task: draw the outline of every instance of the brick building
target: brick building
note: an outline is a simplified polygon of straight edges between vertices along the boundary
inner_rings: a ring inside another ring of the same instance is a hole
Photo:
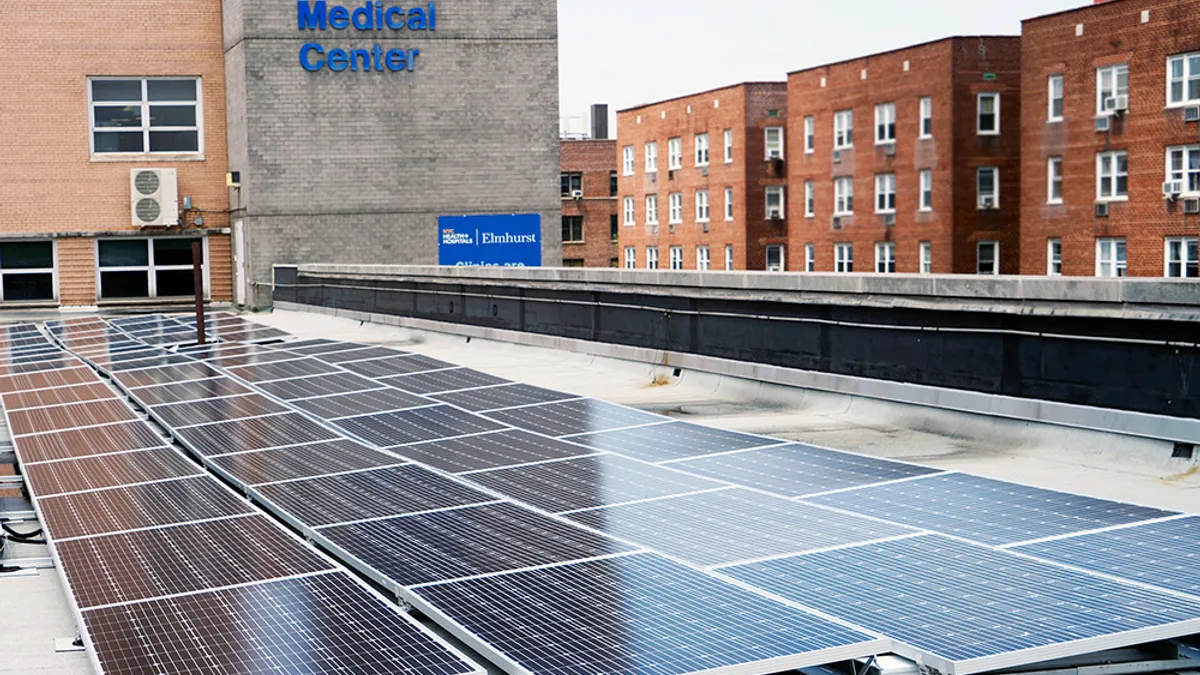
[[[788,193],[789,269],[800,271],[1016,274],[1019,262],[1020,166],[1020,37],[956,37],[791,73],[788,82]]]
[[[1090,276],[1198,276],[1197,243],[1200,226],[1200,80],[1200,0],[1115,0],[1078,9],[1026,20],[1023,24],[1023,142],[1022,273]]]
[[[616,267],[618,263],[618,214],[616,140],[563,140],[561,144],[562,168],[561,176],[563,265],[569,267]]]
[[[620,111],[617,117],[618,136],[617,151],[620,266],[630,268],[741,270],[783,270],[786,264],[786,161],[787,87],[781,83],[746,83]]]

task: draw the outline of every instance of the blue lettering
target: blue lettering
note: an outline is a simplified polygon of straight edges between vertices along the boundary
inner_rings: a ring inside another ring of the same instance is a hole
[[[365,6],[355,9],[352,14],[352,21],[355,29],[362,31],[371,30],[374,26],[372,16],[372,4],[368,2]]]
[[[386,59],[388,71],[395,72],[403,71],[406,66],[406,52],[402,49],[390,49],[387,53]]]
[[[394,6],[386,9],[385,16],[386,26],[392,30],[399,30],[405,28],[405,14],[403,9]]]
[[[330,27],[336,30],[345,30],[350,24],[350,12],[344,7],[338,6],[329,10],[328,15],[328,22]]]
[[[373,63],[373,69],[378,72],[382,72],[384,69],[382,62],[383,50],[380,45],[376,44],[372,49]]]
[[[413,8],[409,13],[408,29],[413,30],[427,30],[427,22],[424,10],[417,8]]]
[[[408,60],[408,71],[411,72],[415,70],[417,56],[421,53],[419,49],[414,49],[409,51]]]
[[[355,49],[351,51],[350,62],[350,70],[354,72],[358,72],[360,62],[362,67],[362,71],[366,72],[371,70],[371,55],[369,51],[365,49]]]
[[[429,28],[427,28],[431,31],[436,31],[436,11],[435,2],[430,1],[428,6],[428,10]]]
[[[322,0],[312,3],[302,0],[297,3],[298,7],[298,24],[300,30],[325,30],[327,26],[326,19],[326,1]]]
[[[328,52],[327,64],[330,70],[334,72],[342,72],[349,66],[349,58],[347,52],[342,49],[335,48]]]
[[[314,52],[319,56],[324,54],[323,48],[318,44],[312,43],[308,43],[301,48],[300,55],[300,61],[303,68],[307,71],[312,72],[316,72],[320,70],[324,67],[325,63],[324,59],[319,58],[314,62],[309,60],[309,54]]]

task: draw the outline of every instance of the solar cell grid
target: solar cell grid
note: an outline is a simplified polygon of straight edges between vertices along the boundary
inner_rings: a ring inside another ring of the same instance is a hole
[[[179,348],[178,353],[186,355],[199,360],[207,360],[217,356],[232,356],[240,354],[255,353],[259,351],[255,346],[236,343],[207,343],[203,345],[194,345]]]
[[[261,383],[257,385],[259,389],[278,398],[289,401],[297,399],[316,397],[370,390],[378,388],[378,384],[363,377],[347,373],[327,375],[274,382]]]
[[[174,433],[196,452],[207,457],[246,451],[311,443],[337,439],[338,435],[297,413],[287,413],[268,417],[233,421],[179,429]]]
[[[443,405],[339,420],[333,423],[340,429],[378,447],[393,447],[419,442],[498,430],[504,428],[501,424]]]
[[[5,352],[0,359],[0,363],[6,366],[29,364],[48,361],[56,361],[65,353],[57,348],[47,348],[45,349],[23,350]]]
[[[574,395],[524,384],[513,384],[434,395],[433,398],[473,412],[481,412],[503,408],[538,404],[577,398]]]
[[[221,373],[205,365],[197,363],[191,363],[152,369],[114,373],[113,378],[127,387],[135,388],[195,380],[210,378],[220,375]]]
[[[89,367],[78,368],[18,375],[0,376],[0,394],[88,383],[98,381],[98,377]]]
[[[230,378],[222,376],[216,378],[141,388],[133,392],[134,397],[144,405],[151,406],[210,398],[225,397],[251,393],[251,389]]]
[[[127,354],[131,352],[140,352],[145,351],[152,352],[159,348],[150,348],[143,343],[128,339],[97,345],[81,347],[67,343],[66,347],[79,356],[92,360],[102,359],[106,356],[115,356],[119,354]]]
[[[294,406],[325,419],[333,419],[350,416],[396,411],[430,405],[434,402],[425,398],[390,389],[380,389],[375,391],[347,394],[297,401]]]
[[[518,430],[510,430],[448,440],[405,446],[401,453],[414,460],[450,473],[459,473],[575,457],[592,453],[591,449]]]
[[[166,356],[170,352],[157,348],[148,348],[141,345],[138,349],[134,349],[113,353],[86,357],[90,361],[103,367],[119,368],[119,364],[129,361],[138,361],[150,358]]]
[[[259,350],[217,354],[208,361],[220,367],[229,368],[252,365],[257,365],[283,361],[292,361],[302,358],[302,355],[284,350],[274,349],[269,350],[257,349]]]
[[[152,408],[152,413],[168,427],[177,428],[277,414],[289,409],[257,393],[227,398],[209,399],[162,405]]]
[[[3,407],[10,411],[47,406],[52,406],[111,398],[115,398],[117,394],[105,384],[100,382],[96,382],[76,386],[7,394],[2,396]]]
[[[396,465],[405,461],[347,440],[339,440],[330,442],[251,452],[212,458],[211,462],[241,485],[248,486]]]
[[[411,354],[386,358],[352,362],[340,364],[347,370],[371,378],[381,378],[427,371],[454,368],[454,364],[417,354]]]
[[[54,358],[56,359],[34,361],[25,363],[0,365],[0,375],[13,375],[37,373],[47,371],[52,371],[85,366],[82,362],[75,358]]]
[[[138,419],[131,409],[117,398],[96,401],[14,411],[9,411],[9,422],[13,435],[35,434],[107,424]]]
[[[155,449],[95,457],[87,457],[69,461],[32,464],[25,466],[24,470],[32,492],[40,497],[136,484],[203,474],[202,470],[175,451],[166,447]]]
[[[322,530],[321,535],[399,586],[408,586],[597,557],[637,549],[512,504],[501,503],[409,516],[374,522],[332,527]]]
[[[616,453],[645,461],[659,462],[750,448],[781,444],[779,440],[684,422],[672,422],[668,424],[605,432],[571,437],[572,442],[583,444],[598,450]]]
[[[347,345],[347,350],[315,352],[315,357],[327,363],[336,364],[353,361],[381,358],[408,354],[408,352],[380,346],[354,345]]]
[[[23,464],[114,453],[142,449],[162,447],[166,440],[157,435],[147,423],[140,421],[22,437],[17,444]]]
[[[117,372],[153,368],[192,363],[194,359],[181,355],[162,355],[143,359],[129,360],[124,360],[110,364],[107,370]]]
[[[467,368],[454,368],[454,369],[379,379],[380,383],[411,393],[422,395],[462,390],[472,388],[499,385],[509,383],[506,379]]]
[[[225,333],[220,334],[220,338],[226,340],[244,342],[263,342],[278,341],[290,337],[290,334],[278,329],[258,329],[249,331],[225,334]]]
[[[489,413],[485,415],[516,427],[556,437],[664,422],[669,421],[665,417],[593,399],[582,399]]]
[[[185,330],[177,333],[167,333],[159,335],[151,336],[138,337],[138,339],[148,344],[169,346],[185,344],[193,344],[196,340],[196,332]]]
[[[339,372],[338,368],[311,358],[303,358],[296,360],[284,361],[240,367],[234,367],[229,369],[232,374],[253,383],[335,373]]]
[[[344,349],[355,348],[363,346],[356,343],[352,343],[325,339],[311,339],[305,340],[288,342],[279,346],[293,352],[309,355],[313,355],[344,350]]]

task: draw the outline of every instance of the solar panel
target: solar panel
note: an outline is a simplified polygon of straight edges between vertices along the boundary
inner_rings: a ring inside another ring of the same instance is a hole
[[[855,512],[883,517],[891,521],[988,544],[1008,544],[1075,532],[1165,517],[1173,514],[1165,511],[1037,488],[964,474],[953,473],[817,497],[810,501]]]
[[[215,399],[208,399],[163,405],[152,408],[154,415],[170,428],[178,428],[223,421],[229,421],[274,414],[287,411],[286,407],[258,394]]]
[[[198,477],[47,498],[39,501],[45,525],[55,540],[206,520],[253,512],[247,504],[235,498],[210,477]]]
[[[508,670],[539,675],[602,673],[613,675],[678,675],[703,672],[778,672],[886,652],[886,642],[764,597],[654,555],[643,553],[422,587],[411,591],[419,608],[428,613],[441,614],[465,628],[474,642],[495,648]]]
[[[350,675],[401,673],[408,675],[457,675],[483,672],[387,603],[363,589],[342,573],[332,573],[88,611],[83,616],[103,672],[109,675],[202,672],[253,675],[336,673]]]
[[[246,346],[239,346],[238,350],[230,352],[229,351],[207,357],[210,363],[221,367],[228,368],[255,365],[259,365],[281,361],[291,361],[299,359],[301,355],[283,350],[258,348],[251,350]]]
[[[177,452],[167,447],[121,454],[87,457],[69,461],[29,464],[23,468],[33,493],[41,497],[74,492],[107,488],[203,474],[203,470],[183,457]]]
[[[251,393],[251,389],[231,378],[222,377],[141,388],[132,393],[137,400],[147,406],[153,406],[171,403],[232,396]]]
[[[105,400],[77,403],[9,412],[9,422],[13,435],[22,435],[48,432],[106,424],[116,422],[136,420],[136,416],[131,409],[118,399]]]
[[[211,378],[222,374],[207,365],[196,363],[191,363],[152,369],[114,373],[113,378],[128,388],[135,388]]]
[[[599,455],[510,468],[503,468],[469,475],[470,480],[519,501],[556,513],[724,487],[719,483],[612,455]]]
[[[231,357],[244,354],[273,353],[275,350],[266,350],[256,346],[237,343],[207,343],[203,345],[195,345],[178,348],[178,353],[200,360],[208,360],[220,357]]]
[[[448,393],[432,396],[436,399],[473,412],[478,412],[558,401],[575,398],[574,395],[524,384],[512,384],[473,390]]]
[[[410,465],[260,486],[254,489],[261,497],[273,503],[299,521],[311,527],[317,527],[495,501],[493,497],[421,467]]]
[[[350,416],[396,411],[431,405],[432,400],[392,389],[381,389],[367,392],[345,394],[298,401],[293,405],[324,419],[333,419]]]
[[[212,458],[211,462],[237,482],[247,486],[395,465],[404,462],[395,457],[347,440],[340,440],[331,442],[251,452]]]
[[[807,495],[938,473],[937,469],[799,444],[781,446],[694,459],[670,464],[677,469],[790,497]]]
[[[865,542],[912,533],[911,529],[827,510],[786,499],[736,488],[574,513],[569,518],[615,537],[631,541],[698,566],[713,566]]]
[[[80,367],[84,365],[79,359],[73,358],[57,358],[50,360],[43,360],[20,364],[0,365],[0,375],[10,375],[34,373],[66,369],[67,368]]]
[[[264,382],[335,373],[340,372],[338,368],[311,358],[302,359],[231,368],[230,373],[251,382]]]
[[[327,363],[336,364],[352,361],[381,358],[392,356],[404,355],[410,353],[386,347],[358,345],[353,348],[342,350],[322,351],[315,357]]]
[[[87,356],[90,361],[102,367],[112,366],[130,361],[136,361],[170,354],[166,350],[155,348],[150,348],[140,344],[137,349],[131,349],[115,353],[107,352],[101,352],[100,354]]]
[[[293,445],[305,444],[337,439],[338,434],[297,413],[287,413],[268,417],[233,421],[175,430],[176,435],[197,453],[206,457],[211,457],[225,454]]]
[[[406,444],[498,430],[504,428],[502,425],[445,405],[345,419],[334,422],[335,426],[367,442],[380,447],[393,447]]]
[[[1083,534],[1017,547],[1012,550],[1041,558],[1194,596],[1200,597],[1200,515],[1147,523],[1100,532]]]
[[[90,456],[165,446],[165,440],[157,435],[145,421],[133,422],[22,437],[19,443],[19,450],[23,464]]]
[[[592,399],[583,399],[487,413],[487,416],[519,428],[554,436],[562,436],[664,422],[669,420],[664,417]]]
[[[406,446],[401,450],[404,455],[416,461],[450,473],[484,470],[529,463],[569,458],[593,453],[590,449],[518,430],[512,430]]]
[[[424,356],[415,354],[365,361],[360,361],[340,364],[347,370],[371,378],[380,378],[457,367],[454,364]]]
[[[569,440],[600,450],[620,454],[645,461],[659,462],[777,444],[781,441],[759,436],[683,422],[672,422],[667,424],[605,432],[573,437]]]
[[[2,399],[4,408],[11,411],[37,407],[60,405],[112,398],[118,396],[112,389],[103,383],[96,382],[77,386],[7,394],[3,395]]]
[[[1069,654],[1104,650],[1145,642],[1154,631],[1171,625],[1180,635],[1200,630],[1200,603],[1164,593],[1112,581],[1053,565],[935,535],[922,536],[725,568],[722,572],[752,585],[898,640],[897,653],[921,659],[924,665],[955,675],[964,675],[1031,663]]]
[[[362,346],[358,344],[319,338],[285,343],[279,346],[289,351],[311,355],[342,350],[348,348]]]
[[[278,398],[289,401],[304,398],[309,398],[377,389],[379,385],[369,379],[347,373],[336,374],[257,384],[259,389]]]
[[[27,374],[4,376],[0,377],[0,394],[87,383],[97,381],[98,377],[90,368],[81,367],[79,368]]]
[[[503,503],[470,507],[323,529],[320,535],[396,584],[402,587],[591,558],[636,550],[632,547],[563,522],[511,504]]]
[[[509,380],[467,368],[453,368],[455,369],[379,379],[380,383],[411,393],[423,395],[510,383]]]
[[[130,370],[137,370],[192,363],[192,359],[186,356],[174,354],[176,355],[163,355],[151,357],[150,358],[125,360],[113,363],[105,369],[113,372],[118,372]]]

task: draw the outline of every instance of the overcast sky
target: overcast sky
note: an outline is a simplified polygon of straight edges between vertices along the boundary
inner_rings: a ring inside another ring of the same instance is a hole
[[[1090,0],[1006,0],[996,3],[973,0],[710,0],[559,0],[561,114],[572,132],[588,130],[588,113],[591,103],[607,103],[614,110],[749,80],[783,80],[790,71],[955,35],[1019,34],[1021,19],[1090,4]]]

